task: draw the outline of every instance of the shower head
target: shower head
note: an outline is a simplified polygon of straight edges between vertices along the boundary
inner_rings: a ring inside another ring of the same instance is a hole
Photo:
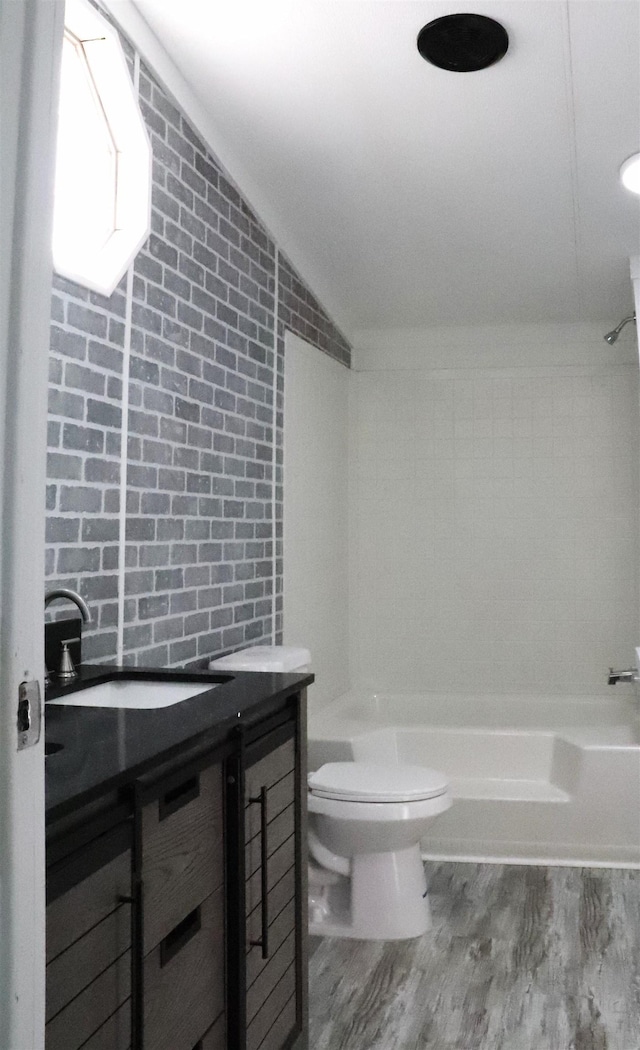
[[[618,326],[604,336],[605,341],[611,345],[613,345],[617,340],[621,331],[629,322],[636,322],[636,314],[634,313],[621,321]]]

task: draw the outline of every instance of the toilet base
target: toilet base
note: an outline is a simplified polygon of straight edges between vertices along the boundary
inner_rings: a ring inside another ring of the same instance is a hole
[[[400,851],[370,854],[359,854],[351,859],[351,876],[337,876],[332,872],[327,872],[327,884],[319,885],[317,868],[309,902],[310,934],[317,936],[329,936],[373,940],[409,939],[421,936],[432,927],[425,875],[419,844]]]

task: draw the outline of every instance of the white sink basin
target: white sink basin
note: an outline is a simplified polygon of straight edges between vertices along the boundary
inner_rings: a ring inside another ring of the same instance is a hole
[[[167,707],[201,694],[215,687],[218,683],[201,683],[194,681],[150,681],[126,679],[119,679],[91,686],[60,698],[49,700],[49,704],[61,706],[77,706],[138,709],[139,710]]]

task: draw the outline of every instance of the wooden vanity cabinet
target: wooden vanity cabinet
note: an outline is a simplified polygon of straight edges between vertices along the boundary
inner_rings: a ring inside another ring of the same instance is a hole
[[[306,1023],[306,801],[304,727],[296,696],[276,715],[234,733],[215,750],[195,750],[158,765],[106,800],[87,806],[47,830],[47,1005],[46,1050],[294,1050],[302,1050]]]

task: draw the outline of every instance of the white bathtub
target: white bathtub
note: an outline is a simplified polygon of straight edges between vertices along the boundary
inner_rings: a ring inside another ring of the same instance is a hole
[[[640,706],[635,697],[608,694],[591,698],[538,696],[482,697],[429,694],[405,696],[352,692],[309,718],[309,762],[311,770],[330,760],[384,760],[426,765],[443,771],[450,779],[455,805],[433,825],[430,837],[421,844],[425,858],[640,867]]]

